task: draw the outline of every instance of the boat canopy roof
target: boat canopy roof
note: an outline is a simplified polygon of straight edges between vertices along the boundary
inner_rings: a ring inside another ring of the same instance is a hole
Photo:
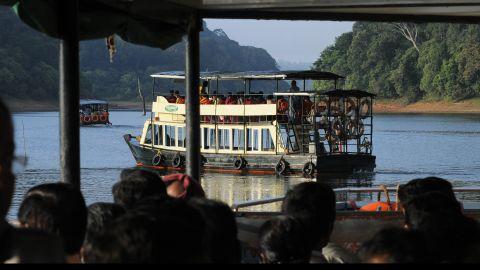
[[[268,71],[255,71],[233,72],[200,72],[200,79],[205,80],[213,80],[217,79],[222,80],[305,80],[335,80],[342,79],[345,77],[330,72],[307,70],[301,70],[279,71],[272,70]],[[150,75],[152,77],[156,78],[175,79],[185,79],[185,73],[182,71],[169,71],[167,72],[162,72]]]
[[[359,98],[366,97],[376,97],[376,95],[372,93],[367,92],[362,90],[355,89],[349,90],[342,90],[338,89],[334,90],[331,90],[320,94],[325,95],[331,97],[355,97]]]
[[[103,104],[101,105],[107,104],[109,103],[103,100],[89,99],[81,99],[80,102],[80,106],[89,105],[96,105]]]

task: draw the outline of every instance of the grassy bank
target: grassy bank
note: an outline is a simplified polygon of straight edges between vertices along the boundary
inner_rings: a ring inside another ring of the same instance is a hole
[[[414,103],[408,104],[404,104],[401,102],[393,100],[375,100],[374,105],[374,112],[377,113],[430,113],[434,114],[457,113],[476,113],[474,114],[480,113],[480,98],[475,98],[458,102],[436,101],[422,101]]]

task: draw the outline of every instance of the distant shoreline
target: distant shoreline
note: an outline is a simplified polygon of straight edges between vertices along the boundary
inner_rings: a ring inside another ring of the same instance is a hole
[[[476,98],[459,102],[433,101],[422,101],[406,105],[402,104],[401,102],[389,100],[376,100],[374,103],[374,113],[383,114],[480,114],[480,98]],[[41,112],[58,111],[58,104],[51,102],[40,102],[29,100],[22,101],[16,100],[7,100],[6,102],[12,112]],[[115,111],[142,111],[144,106],[139,102],[119,101],[110,103],[110,110]],[[147,104],[147,112],[150,111],[151,106]]]

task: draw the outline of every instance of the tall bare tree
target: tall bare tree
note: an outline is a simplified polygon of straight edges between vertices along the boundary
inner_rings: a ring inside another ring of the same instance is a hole
[[[418,52],[420,52],[418,47],[417,44],[418,30],[416,24],[410,23],[393,23],[394,27],[408,40],[409,40],[417,51]]]

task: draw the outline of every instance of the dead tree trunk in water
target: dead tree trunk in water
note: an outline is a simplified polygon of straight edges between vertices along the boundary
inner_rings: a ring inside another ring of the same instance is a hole
[[[420,53],[419,49],[417,45],[418,30],[415,24],[411,23],[393,23],[394,27],[408,40],[410,41],[416,50]]]
[[[138,76],[137,78],[137,85],[139,96],[143,104],[143,114],[145,117],[146,113],[146,108],[145,99],[141,90],[140,81]]]

